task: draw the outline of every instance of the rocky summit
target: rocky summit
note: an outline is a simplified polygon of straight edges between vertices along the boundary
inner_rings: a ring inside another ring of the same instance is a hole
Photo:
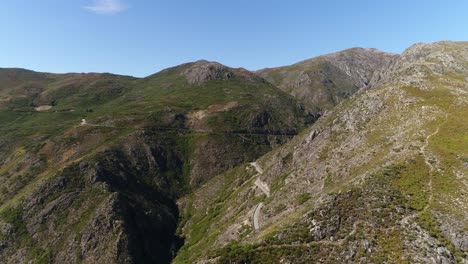
[[[288,66],[252,71],[225,66],[217,62],[199,61],[180,65],[143,78],[110,74],[56,74],[35,72],[23,69],[0,69],[0,263],[468,263],[468,42],[417,43],[400,54],[391,54],[372,49],[354,48],[310,59]]]

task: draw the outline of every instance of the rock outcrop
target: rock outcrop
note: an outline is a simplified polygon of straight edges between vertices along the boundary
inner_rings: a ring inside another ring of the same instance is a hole
[[[216,62],[210,62],[205,60],[201,60],[196,62],[187,64],[187,67],[181,73],[182,76],[185,76],[189,84],[196,85],[201,85],[209,81],[214,80],[228,80],[234,78],[242,78],[251,80],[262,81],[260,78],[251,72],[241,68],[237,69],[230,68],[226,66]]]
[[[202,60],[196,62],[191,65],[187,69],[182,72],[182,75],[186,77],[188,82],[191,84],[197,84],[199,85],[211,80],[227,80],[234,77],[234,73],[230,71],[228,67],[215,62],[210,62]]]

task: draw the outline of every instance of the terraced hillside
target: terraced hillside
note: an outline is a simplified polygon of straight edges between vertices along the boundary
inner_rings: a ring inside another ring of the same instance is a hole
[[[258,159],[254,165],[246,163],[213,178],[198,190],[179,201],[184,221],[178,232],[187,240],[173,263],[467,263],[468,255],[468,69],[468,42],[440,42],[432,44],[419,44],[412,46],[373,75],[370,86],[344,101],[291,141]],[[256,211],[261,203],[261,212]],[[259,227],[254,229],[255,220]],[[269,196],[264,192],[267,187]]]

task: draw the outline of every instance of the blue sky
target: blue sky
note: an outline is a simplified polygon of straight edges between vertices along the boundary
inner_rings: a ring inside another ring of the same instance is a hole
[[[323,54],[358,46],[376,48],[390,52],[399,53],[415,42],[432,42],[442,40],[468,40],[468,0],[443,1],[429,0],[395,0],[389,1],[353,0],[302,1],[250,0],[222,1],[216,0],[65,0],[2,0],[0,4],[0,67],[19,67],[48,72],[110,72],[144,77],[165,68],[198,59],[215,60],[232,67],[242,67],[253,70],[268,67],[285,65]]]

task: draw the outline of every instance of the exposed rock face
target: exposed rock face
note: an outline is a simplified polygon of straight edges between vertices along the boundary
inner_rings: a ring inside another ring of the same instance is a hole
[[[199,85],[211,80],[226,80],[234,77],[234,73],[230,71],[228,67],[215,62],[210,62],[202,60],[194,63],[181,73],[187,78],[187,81],[191,84],[197,84]]]
[[[377,71],[370,81],[370,86],[374,86],[390,82],[397,82],[408,85],[422,85],[421,79],[425,77],[429,77],[434,75],[439,76],[454,72],[461,74],[466,73],[468,68],[465,58],[468,52],[468,48],[464,42],[438,42],[429,44],[419,43],[414,45],[405,50],[400,56],[394,57],[389,61],[385,67]],[[456,49],[456,53],[452,52]]]
[[[367,86],[375,71],[382,68],[390,59],[396,57],[396,55],[383,52],[376,49],[357,48],[347,50],[327,55],[322,56],[323,59],[334,65],[348,76],[349,76],[353,84],[359,87]]]
[[[253,73],[249,71],[242,68],[234,69],[221,64],[216,62],[212,62],[201,60],[196,62],[187,64],[186,69],[181,72],[181,75],[186,77],[189,84],[196,85],[200,85],[204,84],[209,81],[214,80],[228,80],[234,78],[242,78],[246,80],[250,80],[259,82],[263,82],[263,80]]]
[[[308,60],[289,66],[261,70],[257,72],[259,75],[300,100],[312,111],[322,111],[330,108],[352,95],[360,88],[368,85],[375,71],[379,69],[390,61],[395,55],[386,53],[373,49],[355,48],[322,56]]]
[[[35,185],[23,200],[12,209],[1,212],[10,223],[0,222],[2,247],[0,251],[0,258],[9,263],[20,263],[34,259],[51,263],[169,263],[180,244],[180,239],[174,235],[178,218],[178,210],[174,200],[183,193],[182,155],[179,149],[173,147],[175,143],[163,135],[148,131],[128,138],[124,144],[100,154],[92,160],[79,162],[66,168],[51,180]]]

